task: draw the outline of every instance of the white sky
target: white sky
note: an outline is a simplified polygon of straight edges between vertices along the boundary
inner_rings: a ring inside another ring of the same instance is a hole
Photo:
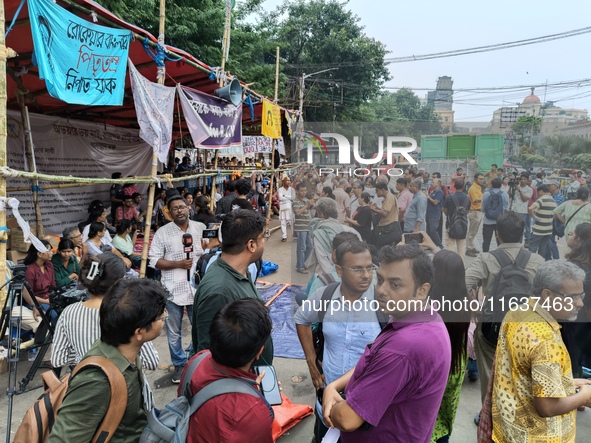
[[[390,53],[387,57],[418,55],[496,44],[560,33],[590,26],[591,4],[590,0],[564,0],[559,2],[547,0],[498,0],[491,2],[456,0],[445,2],[438,0],[397,1],[393,0],[349,0],[347,7],[360,17],[360,24],[364,26],[366,35],[375,38],[385,44]],[[417,88],[434,89],[439,76],[451,76],[454,82],[454,89],[545,84],[586,79],[591,79],[591,33],[549,42],[496,51],[445,58],[388,65],[393,79],[385,86],[392,87],[411,87],[421,99],[427,92]],[[455,121],[490,121],[494,110],[502,106],[512,106],[521,101],[530,92],[526,89],[517,91],[475,92],[455,92],[454,98]],[[591,109],[591,82],[587,82],[580,86],[537,88],[535,92],[542,100],[556,100],[556,105],[565,108]],[[283,0],[266,0],[263,7],[272,11]]]

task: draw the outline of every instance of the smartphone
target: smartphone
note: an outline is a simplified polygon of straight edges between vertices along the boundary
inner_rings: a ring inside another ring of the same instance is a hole
[[[420,233],[405,233],[404,236],[405,244],[419,244],[423,242],[423,235]]]
[[[214,238],[218,238],[218,229],[205,229],[207,230],[203,230],[203,238],[209,238],[207,239]]]
[[[281,398],[279,386],[275,370],[273,366],[255,366],[254,370],[257,375],[260,375],[265,370],[265,374],[262,380],[260,388],[264,396],[271,406],[278,405],[282,404],[282,398]]]

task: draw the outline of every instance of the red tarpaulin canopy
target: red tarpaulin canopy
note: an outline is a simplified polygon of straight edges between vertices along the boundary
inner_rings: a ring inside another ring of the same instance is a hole
[[[7,80],[8,108],[18,110],[19,107],[16,96],[19,83],[27,90],[26,102],[31,112],[94,121],[121,127],[138,127],[129,78],[127,74],[124,101],[122,106],[93,106],[69,104],[50,96],[46,89],[45,80],[39,79],[37,67],[32,64],[33,46],[28,11],[26,5],[20,11],[14,26],[6,38],[6,46],[17,52],[18,56],[7,60]],[[146,52],[138,35],[153,43],[157,43],[157,39],[147,31],[123,21],[92,0],[69,0],[68,2],[58,1],[59,5],[82,18],[92,22],[91,14],[80,10],[77,5],[89,10],[94,10],[98,17],[107,21],[99,20],[99,24],[110,27],[118,27],[130,30],[134,33],[134,39],[130,45],[129,56],[135,66],[144,77],[155,82],[157,74],[156,64]],[[183,50],[166,45],[166,49],[181,57],[180,61],[166,61],[166,86],[174,86],[178,83],[212,95],[219,86],[217,82],[210,80],[211,67],[198,60]],[[259,103],[254,106],[256,120],[252,122],[249,106],[243,105],[243,126],[260,124],[263,105]],[[22,0],[3,0],[5,7],[5,21],[7,30],[15,15]],[[175,114],[174,129],[179,131],[179,118]],[[27,72],[21,75],[25,68]],[[180,123],[185,126],[184,120]]]

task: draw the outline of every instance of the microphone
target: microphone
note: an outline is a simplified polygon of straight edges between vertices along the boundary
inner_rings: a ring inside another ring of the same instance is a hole
[[[191,234],[189,233],[185,233],[182,238],[182,242],[184,247],[184,252],[186,253],[186,257],[187,259],[191,259],[191,254],[193,251],[193,239]],[[187,281],[190,281],[190,269],[187,269]]]

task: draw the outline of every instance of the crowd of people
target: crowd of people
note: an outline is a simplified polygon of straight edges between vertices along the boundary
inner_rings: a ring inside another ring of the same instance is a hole
[[[591,362],[591,312],[584,296],[591,283],[591,209],[588,186],[580,182],[574,194],[561,192],[558,182],[524,173],[506,178],[494,164],[490,170],[467,178],[459,167],[448,186],[439,174],[408,168],[402,177],[323,175],[315,168],[293,169],[278,177],[278,187],[274,192],[282,242],[294,239],[294,271],[309,276],[305,295],[299,298],[294,320],[316,395],[314,438],[319,443],[330,427],[341,430],[341,442],[448,442],[452,432],[464,377],[480,382],[483,409],[475,418],[480,433],[490,432],[495,442],[574,441],[576,408],[591,406],[591,382],[583,378]],[[210,205],[210,190],[164,189],[157,193],[153,214],[156,231],[148,249],[152,279],[135,279],[140,257],[133,250],[147,211],[135,185],[112,185],[110,216],[102,201],[91,202],[85,223],[65,229],[56,254],[29,249],[26,277],[33,294],[25,294],[30,330],[39,327],[37,307],[51,312],[49,296],[52,287],[78,285],[88,289],[88,300],[70,305],[57,317],[51,360],[54,367],[74,366],[89,355],[102,355],[112,360],[124,375],[129,391],[127,410],[111,441],[138,441],[155,401],[141,368],[157,369],[160,358],[151,342],[165,329],[172,365],[171,382],[179,383],[196,357],[203,360],[187,384],[193,396],[218,379],[240,378],[256,390],[261,377],[252,371],[253,366],[273,364],[272,322],[255,284],[269,234],[266,222],[269,178],[257,172],[226,182]],[[205,403],[190,419],[188,441],[272,441],[272,419],[265,397],[230,392]],[[109,407],[110,387],[99,368],[78,374],[71,383],[48,441],[89,441]],[[185,313],[191,324],[191,345],[185,350],[182,343],[182,323]],[[569,253],[559,260],[557,240],[564,236]],[[506,319],[487,317],[501,302]],[[204,232],[218,229],[217,236],[204,236]]]

